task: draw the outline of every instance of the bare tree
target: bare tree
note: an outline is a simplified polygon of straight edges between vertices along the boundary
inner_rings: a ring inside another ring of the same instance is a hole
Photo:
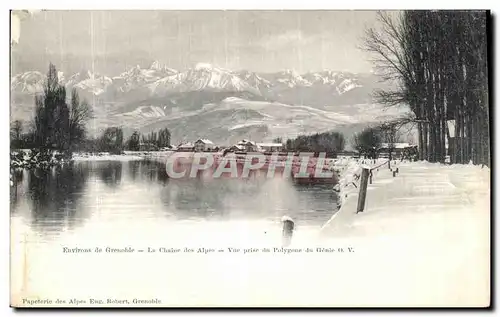
[[[392,121],[388,122],[384,122],[377,128],[380,132],[380,137],[382,142],[386,143],[387,148],[389,157],[389,161],[388,166],[390,169],[390,163],[393,158],[392,154],[396,148],[396,143],[400,142],[401,138],[400,130],[402,126],[402,123],[398,121]]]
[[[158,134],[157,146],[160,148],[166,147],[170,145],[171,134],[168,128],[164,128],[160,130]]]
[[[42,96],[37,96],[35,99],[36,108],[34,121],[36,144],[38,148],[49,150],[57,149],[58,150],[67,150],[67,137],[68,119],[69,115],[66,100],[66,91],[64,86],[60,85],[56,68],[53,64],[49,64],[49,69],[44,87],[44,91]]]
[[[75,88],[72,91],[70,106],[69,125],[69,140],[70,144],[73,149],[80,146],[81,143],[85,140],[86,136],[86,125],[87,121],[93,117],[93,113],[86,101],[80,102],[78,94]]]
[[[10,134],[11,144],[11,148],[16,149],[20,148],[22,142],[23,122],[19,120],[15,120],[11,125]]]
[[[133,151],[139,151],[140,149],[140,135],[138,131],[134,131],[127,142],[126,141],[126,146],[128,150]]]
[[[366,29],[362,48],[372,54],[376,70],[383,80],[392,82],[397,89],[374,92],[377,101],[391,106],[408,105],[413,114],[413,122],[417,124],[419,136],[418,140],[419,158],[434,162],[444,162],[448,151],[452,156],[452,162],[463,163],[471,160],[475,163],[489,163],[488,90],[486,49],[487,45],[486,31],[487,25],[487,13],[479,11],[407,11],[397,14],[387,13],[378,13],[378,27]],[[456,121],[454,135],[452,139],[447,123],[450,119]],[[447,151],[446,143],[452,148]]]
[[[362,131],[358,133],[353,136],[353,147],[357,150],[359,154],[364,156],[365,158],[367,157],[375,159],[377,157],[377,153],[381,146],[382,140],[380,130],[377,128],[367,128]]]
[[[100,151],[104,151],[109,152],[113,154],[121,154],[123,149],[123,131],[121,127],[108,127],[103,133],[100,139]]]

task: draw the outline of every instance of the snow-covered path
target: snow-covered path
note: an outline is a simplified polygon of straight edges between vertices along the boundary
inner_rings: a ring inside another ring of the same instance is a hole
[[[372,255],[365,254],[366,266],[361,271],[366,276],[365,282],[371,290],[373,283],[380,283],[380,294],[367,295],[368,301],[379,304],[385,302],[395,305],[440,306],[483,306],[488,304],[490,284],[490,213],[489,198],[490,192],[489,169],[467,165],[446,166],[426,163],[407,163],[394,166],[399,168],[399,173],[395,178],[386,166],[374,172],[372,185],[368,185],[365,211],[356,215],[357,192],[351,191],[340,211],[323,227],[322,236],[352,243],[360,250],[375,249]],[[388,294],[392,294],[392,304]]]
[[[445,166],[437,164],[421,163],[400,163],[392,166],[392,170],[398,168],[399,172],[395,178],[386,165],[373,172],[373,183],[368,186],[365,208],[364,212],[354,215],[357,204],[357,189],[352,188],[346,193],[348,196],[341,211],[325,226],[324,231],[335,235],[339,234],[340,230],[329,230],[329,228],[347,227],[351,236],[357,227],[363,227],[367,230],[373,230],[382,229],[379,223],[380,217],[384,217],[383,226],[391,226],[392,222],[402,221],[407,222],[407,218],[421,219],[425,216],[442,218],[459,214],[464,218],[469,214],[474,214],[474,219],[487,217],[489,223],[489,195],[490,191],[489,176],[489,169],[476,166],[461,165],[453,166]],[[360,225],[371,221],[376,221],[376,226]],[[407,226],[401,226],[403,230],[408,230]]]

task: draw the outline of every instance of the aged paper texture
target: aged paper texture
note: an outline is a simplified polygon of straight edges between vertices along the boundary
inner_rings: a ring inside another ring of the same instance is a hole
[[[490,117],[488,50],[489,11],[223,11],[92,11],[12,10],[11,17],[10,189],[11,307],[488,307],[490,303]]]

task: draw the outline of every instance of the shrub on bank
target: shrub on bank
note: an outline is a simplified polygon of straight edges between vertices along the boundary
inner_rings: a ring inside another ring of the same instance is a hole
[[[15,169],[18,168],[25,168],[29,169],[34,168],[48,168],[68,163],[72,160],[71,153],[61,153],[56,151],[50,150],[30,149],[32,150],[26,150],[12,151],[10,155],[10,167]]]

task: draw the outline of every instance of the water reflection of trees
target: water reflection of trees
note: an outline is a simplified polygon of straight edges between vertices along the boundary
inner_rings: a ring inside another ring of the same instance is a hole
[[[140,170],[141,161],[129,161],[127,165],[128,165],[128,174],[131,179],[131,180],[135,181],[137,178],[139,174]]]
[[[267,181],[236,179],[218,179],[214,180],[202,179],[169,180],[163,163],[148,161],[132,161],[128,162],[82,162],[62,168],[55,168],[51,171],[24,171],[13,175],[14,186],[11,192],[11,204],[15,213],[27,208],[34,227],[44,230],[67,228],[87,218],[89,210],[82,201],[83,193],[92,194],[85,187],[91,176],[103,181],[107,186],[121,190],[134,190],[138,188],[149,191],[145,197],[132,197],[132,200],[148,199],[148,203],[154,212],[163,213],[179,219],[197,218],[202,219],[263,219],[268,218],[277,219],[286,213],[301,223],[316,222],[320,225],[329,219],[336,209],[336,197],[331,187],[307,186],[294,186],[291,182]],[[135,187],[119,186],[126,183],[134,183]],[[29,209],[22,203],[23,199],[30,205]]]
[[[141,169],[145,171],[141,174],[145,176],[148,181],[152,182],[156,182],[164,184],[168,181],[168,176],[166,170],[165,164],[156,161],[144,160],[141,165]]]
[[[126,164],[125,173],[132,181],[136,182],[140,181],[152,184],[153,183],[165,184],[168,180],[168,176],[164,164],[159,162],[144,160],[138,160],[136,161],[130,161],[126,163],[117,161],[101,162],[102,163],[95,167],[100,178],[104,183],[111,187],[116,187],[120,185],[122,181],[123,166]]]
[[[99,162],[97,168],[97,172],[101,180],[108,186],[114,188],[118,187],[121,184],[123,163],[118,161],[109,161],[107,162]]]
[[[284,215],[288,215],[301,222],[313,225],[323,225],[333,214],[337,208],[336,202],[337,198],[330,186],[298,186],[285,181],[272,184],[258,181],[235,179],[197,180],[173,181],[161,192],[163,204],[175,207],[175,217],[180,219],[193,218],[244,219],[279,219]]]
[[[194,218],[218,217],[223,216],[226,207],[224,201],[227,194],[227,188],[219,188],[218,190],[212,186],[212,182],[206,182],[196,179],[170,182],[165,192],[162,192],[162,198],[168,197],[176,210],[176,217],[181,219]]]
[[[14,170],[11,170],[11,176],[10,199],[10,203],[11,213],[15,213],[17,209],[20,197],[23,193],[22,187],[24,183],[23,181],[24,179],[26,170],[22,169],[18,169]]]
[[[87,217],[85,210],[80,204],[84,189],[85,184],[88,177],[88,173],[81,165],[75,165],[56,167],[50,170],[30,170],[28,173],[28,193],[31,206],[33,227],[45,230],[60,230],[66,225],[71,227],[80,222]]]
[[[147,160],[141,160],[139,161],[130,161],[127,163],[128,169],[128,174],[130,178],[134,181],[142,180],[148,182],[156,182],[160,184],[165,185],[168,181],[168,175],[164,164],[159,162]]]
[[[258,193],[259,188],[248,183],[243,180],[232,179],[224,180],[223,179],[213,180],[190,179],[188,180],[178,180],[170,182],[168,187],[163,190],[161,194],[162,200],[166,205],[170,205],[175,208],[176,218],[182,219],[191,218],[218,218],[225,219],[230,218],[235,207],[239,208],[252,207],[248,205],[246,200]]]

